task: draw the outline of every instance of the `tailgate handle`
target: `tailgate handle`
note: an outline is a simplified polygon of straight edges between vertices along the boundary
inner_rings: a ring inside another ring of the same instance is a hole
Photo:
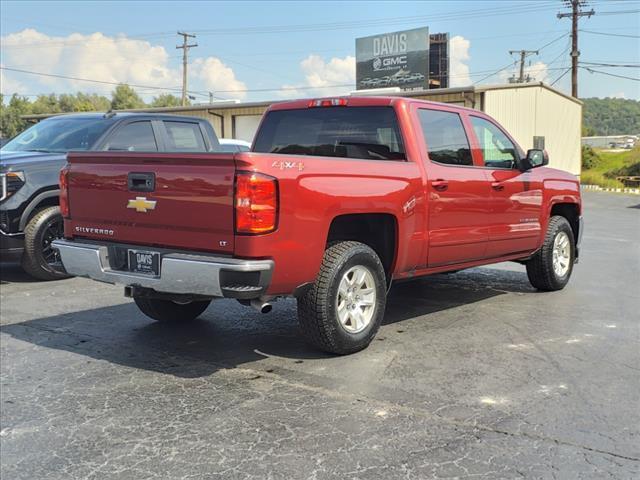
[[[152,172],[148,173],[137,173],[133,172],[128,174],[128,188],[130,191],[145,192],[153,192],[155,189],[155,173]]]

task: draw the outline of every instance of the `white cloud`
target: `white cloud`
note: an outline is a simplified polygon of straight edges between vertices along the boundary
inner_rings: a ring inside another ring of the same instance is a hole
[[[524,73],[525,78],[529,77],[531,82],[549,82],[549,73],[547,64],[541,61],[537,61],[533,63],[525,62]],[[504,71],[499,74],[500,81],[506,83],[509,78],[518,78],[520,73],[519,68],[519,60],[514,62],[514,66],[510,69]]]
[[[223,97],[228,97],[232,96],[242,98],[246,97],[246,92],[242,91],[246,89],[246,85],[242,82],[236,79],[235,75],[232,69],[224,64],[220,59],[213,57],[199,58],[194,61],[189,68],[190,76],[201,80],[206,90],[214,92],[219,91],[233,91],[234,93],[227,93],[219,94]]]
[[[453,87],[467,86],[472,84],[469,73],[469,67],[466,63],[470,58],[469,52],[470,46],[470,41],[461,36],[455,36],[450,39],[449,49],[450,47],[450,86]]]
[[[532,81],[543,82],[549,81],[548,69],[548,65],[541,61],[536,62],[529,65],[525,65],[524,71],[525,75],[530,75]]]
[[[3,63],[14,68],[110,82],[123,82],[154,87],[180,88],[182,79],[181,65],[176,62],[173,67],[169,55],[163,46],[154,45],[147,41],[118,36],[112,37],[99,33],[87,34],[74,33],[64,37],[55,37],[46,35],[33,29],[26,29],[20,32],[0,37]],[[2,91],[7,93],[19,87],[22,93],[54,92],[59,93],[80,90],[107,94],[113,89],[112,85],[14,73],[5,71],[3,78]],[[240,90],[245,88],[244,83],[237,80],[232,69],[214,57],[194,58],[190,65],[190,89],[225,90]],[[148,97],[162,92],[138,89],[138,93]],[[27,92],[23,90],[27,86],[34,91]],[[239,93],[235,96],[245,96]]]
[[[0,92],[7,96],[9,96],[16,92],[24,91],[25,87],[22,83],[6,75],[4,70],[0,70]],[[0,66],[4,66],[2,63]]]
[[[354,89],[355,79],[355,70],[356,66],[355,57],[351,56],[347,56],[343,58],[334,57],[327,61],[320,56],[312,54],[300,62],[300,67],[305,77],[305,83],[297,85],[282,85],[288,90],[283,90],[279,92],[280,97],[289,98],[314,95],[321,96],[339,95],[348,93]],[[330,87],[333,85],[349,85],[345,87]],[[315,87],[312,89],[300,89],[300,87]]]
[[[611,98],[615,98],[626,99],[627,97],[625,93],[626,92],[621,91],[616,93],[615,93],[611,95]]]

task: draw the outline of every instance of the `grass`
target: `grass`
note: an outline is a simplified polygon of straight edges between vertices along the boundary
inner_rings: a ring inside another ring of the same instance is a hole
[[[634,149],[617,152],[613,152],[605,150],[595,150],[600,158],[600,162],[598,164],[593,170],[599,171],[604,173],[609,171],[618,169],[635,163],[640,162],[640,147],[635,147]]]
[[[623,183],[613,178],[607,178],[606,174],[635,163],[640,162],[640,147],[635,147],[634,149],[615,152],[604,150],[595,149],[595,153],[599,156],[599,160],[593,168],[586,170],[582,170],[580,178],[582,184],[597,185],[606,188],[624,188]]]
[[[625,186],[619,181],[614,179],[606,178],[602,172],[598,172],[593,169],[589,170],[583,170],[581,174],[580,179],[581,184],[586,185],[596,185],[605,188],[622,188]]]

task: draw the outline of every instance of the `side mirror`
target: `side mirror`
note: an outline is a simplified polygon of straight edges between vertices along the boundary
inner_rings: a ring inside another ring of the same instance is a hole
[[[522,160],[521,165],[521,170],[524,171],[534,168],[544,166],[549,164],[549,158],[547,153],[545,150],[535,149],[531,149],[527,151],[526,158]]]

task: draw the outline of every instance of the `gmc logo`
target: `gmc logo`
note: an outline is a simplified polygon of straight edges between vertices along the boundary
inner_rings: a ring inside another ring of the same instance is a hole
[[[393,69],[393,67],[402,66],[407,64],[407,55],[402,55],[398,56],[382,58],[378,57],[374,59],[373,63],[373,67],[374,71],[387,70]]]

